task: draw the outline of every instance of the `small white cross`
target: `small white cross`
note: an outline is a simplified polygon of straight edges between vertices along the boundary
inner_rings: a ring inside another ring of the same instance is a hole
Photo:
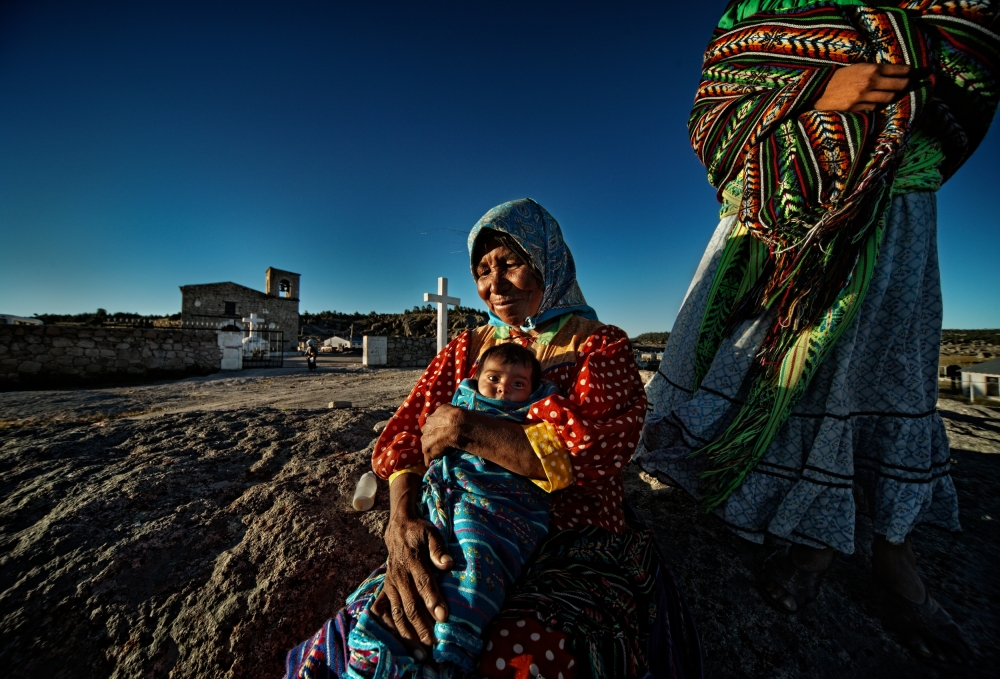
[[[250,334],[252,337],[254,331],[260,324],[264,322],[264,319],[260,318],[253,311],[249,318],[242,318],[243,322],[248,323],[250,330]]]
[[[438,278],[438,294],[424,293],[424,302],[437,302],[437,349],[439,353],[444,348],[448,341],[448,304],[457,306],[461,303],[459,298],[447,296],[447,291],[448,283],[447,278]]]

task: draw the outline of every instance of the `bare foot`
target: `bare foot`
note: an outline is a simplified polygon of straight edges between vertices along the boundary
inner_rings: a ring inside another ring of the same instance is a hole
[[[918,604],[923,603],[926,598],[926,589],[916,569],[916,558],[908,537],[901,545],[894,545],[886,540],[884,536],[875,534],[872,545],[872,568],[875,579],[898,594]]]
[[[783,612],[794,613],[817,597],[822,574],[828,569],[836,553],[832,548],[817,549],[798,544],[793,544],[782,552],[775,553],[765,561],[762,569],[761,584],[765,598],[774,606]]]
[[[911,650],[920,658],[936,664],[963,665],[968,657],[968,648],[958,627],[947,613],[928,593],[916,569],[916,558],[908,538],[901,544],[895,545],[887,541],[884,536],[876,534],[873,541],[872,566],[874,579],[887,591],[887,621],[906,637]]]

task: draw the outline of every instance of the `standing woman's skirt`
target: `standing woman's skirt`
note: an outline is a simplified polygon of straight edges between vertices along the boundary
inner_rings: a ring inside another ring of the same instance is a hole
[[[917,192],[895,197],[872,281],[860,312],[817,372],[809,388],[756,467],[716,513],[741,536],[760,543],[767,534],[815,547],[829,546],[849,555],[854,551],[855,517],[859,510],[873,518],[875,532],[898,544],[920,522],[960,531],[956,492],[949,473],[950,451],[942,418],[936,411],[942,306],[936,243],[936,196],[931,192]],[[746,323],[723,343],[699,389],[693,392],[696,342],[712,280],[735,217],[726,217],[720,222],[692,282],[669,339],[659,371],[646,387],[651,408],[636,461],[644,470],[699,497],[700,473],[705,467],[704,457],[690,455],[726,429],[739,407],[745,375],[768,327],[764,319]]]

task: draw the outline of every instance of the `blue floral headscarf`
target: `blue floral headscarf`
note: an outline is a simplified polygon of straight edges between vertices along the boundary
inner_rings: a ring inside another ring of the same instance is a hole
[[[477,239],[484,229],[491,229],[509,235],[529,257],[533,268],[541,274],[544,287],[543,297],[536,315],[526,318],[520,329],[528,332],[547,320],[571,312],[596,320],[597,314],[587,303],[577,282],[574,258],[564,240],[558,222],[539,204],[530,197],[505,203],[493,208],[482,217],[471,230],[468,240],[469,255],[472,260]],[[490,325],[502,327],[508,325],[490,311]],[[474,279],[478,262],[470,261]]]

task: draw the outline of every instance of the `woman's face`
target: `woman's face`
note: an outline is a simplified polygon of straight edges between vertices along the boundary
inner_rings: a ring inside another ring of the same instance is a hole
[[[522,326],[526,317],[537,315],[543,294],[543,288],[531,271],[530,267],[514,252],[494,237],[486,237],[483,247],[484,253],[476,268],[476,280],[478,293],[491,311],[507,324],[513,326]]]

